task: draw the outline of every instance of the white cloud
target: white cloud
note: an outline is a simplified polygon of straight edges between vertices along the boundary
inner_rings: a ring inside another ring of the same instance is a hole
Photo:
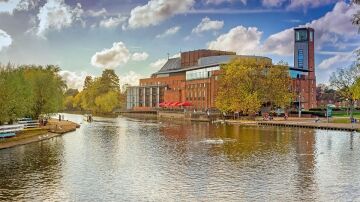
[[[0,29],[0,51],[4,48],[10,46],[12,44],[12,40],[11,36],[4,31]]]
[[[156,38],[162,38],[172,35],[176,34],[181,28],[180,26],[177,26],[170,28],[163,33],[156,36]]]
[[[150,63],[150,67],[154,68],[155,69],[159,69],[164,66],[167,61],[167,59],[163,58],[162,59],[158,59],[158,60],[152,63]]]
[[[120,66],[118,65],[126,64],[129,60],[131,56],[130,52],[128,50],[123,42],[116,42],[115,44],[114,42],[112,48],[109,49],[105,49],[100,52],[97,52],[92,56],[91,60],[91,64],[94,66],[104,68],[114,68]]]
[[[119,75],[120,82],[120,86],[122,86],[126,84],[128,84],[132,86],[136,86],[139,85],[139,80],[145,77],[133,71],[129,71],[129,72],[123,75]]]
[[[12,14],[14,10],[15,10],[17,6],[20,2],[22,0],[9,0],[5,1],[0,1],[0,13],[7,13]]]
[[[132,55],[132,60],[135,61],[142,61],[146,60],[149,56],[149,54],[145,52],[139,53],[137,52]]]
[[[288,0],[262,0],[262,5],[268,7],[278,7],[282,5],[283,3],[287,1]]]
[[[184,13],[190,9],[194,4],[196,0],[150,0],[146,5],[138,6],[131,10],[130,17],[128,23],[130,28],[138,28],[151,26],[156,25],[175,15],[179,14]]]
[[[49,30],[53,29],[57,30],[61,30],[63,28],[69,27],[76,21],[81,21],[81,16],[83,13],[80,2],[76,4],[78,5],[73,9],[69,6],[65,4],[64,0],[48,0],[46,4],[42,7],[41,7],[39,12],[37,16],[38,16],[39,23],[38,28],[37,35],[43,37],[46,33]]]
[[[291,1],[287,8],[290,9],[294,9],[303,8],[303,9],[319,7],[325,5],[333,3],[339,0],[291,0]]]
[[[351,6],[343,2],[338,2],[334,7],[332,11],[330,11],[320,18],[311,22],[307,23],[300,27],[313,27],[315,31],[316,48],[319,49],[325,45],[333,46],[336,47],[336,44],[344,44],[341,42],[345,42],[351,39],[356,39],[357,35],[357,28],[351,24],[351,20],[353,15],[359,7]],[[272,35],[266,40],[265,40],[263,48],[264,52],[269,52],[274,53],[280,55],[289,55],[293,54],[294,40],[293,28],[287,29]]]
[[[262,37],[262,32],[257,29],[256,27],[251,27],[247,28],[242,26],[237,26],[229,31],[228,33],[221,35],[214,41],[212,41],[208,43],[208,48],[211,49],[231,51],[235,51],[239,54],[253,54],[259,52],[260,43],[261,35]]]
[[[355,61],[355,56],[352,51],[348,53],[339,53],[329,58],[323,60],[318,66],[319,69],[331,69],[342,68],[346,67]]]
[[[279,55],[287,56],[293,54],[294,46],[294,33],[293,28],[291,28],[282,31],[278,33],[272,35],[268,38],[266,40],[263,46],[263,50],[264,52],[273,53]]]
[[[104,8],[101,9],[96,11],[92,10],[88,10],[87,12],[89,16],[94,17],[98,17],[107,15],[107,10]]]
[[[125,22],[127,19],[127,17],[119,15],[116,17],[112,17],[102,20],[101,20],[99,25],[102,27],[109,28],[113,28],[118,26]]]
[[[85,72],[82,72],[78,73],[70,71],[68,71],[64,70],[59,72],[60,76],[65,80],[68,87],[68,88],[77,89],[81,90],[83,87],[84,81],[86,77],[89,75]]]
[[[224,24],[224,21],[219,21],[213,20],[215,21],[210,20],[210,18],[206,17],[204,18],[203,18],[201,22],[191,31],[194,33],[199,33],[212,30],[218,30],[222,28]]]
[[[236,1],[237,0],[205,0],[205,3],[208,4],[213,4],[218,5],[223,3],[226,2],[232,3]],[[247,4],[247,0],[238,0],[241,2],[245,5]]]

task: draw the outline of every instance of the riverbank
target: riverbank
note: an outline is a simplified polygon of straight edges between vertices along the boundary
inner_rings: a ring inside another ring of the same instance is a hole
[[[46,140],[55,137],[60,136],[66,133],[74,131],[78,128],[80,127],[80,125],[70,121],[59,121],[55,119],[50,119],[47,125],[43,127],[34,129],[27,129],[18,133],[15,137],[9,138],[0,139],[0,149],[4,149],[17,146],[31,143]]]

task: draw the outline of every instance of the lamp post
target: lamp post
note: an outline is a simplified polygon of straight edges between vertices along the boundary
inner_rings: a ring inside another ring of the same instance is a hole
[[[301,117],[301,96],[299,93],[298,100],[299,104],[298,109],[298,115],[300,119]]]

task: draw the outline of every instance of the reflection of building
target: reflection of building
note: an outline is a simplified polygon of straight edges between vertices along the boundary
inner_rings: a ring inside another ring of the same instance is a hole
[[[256,56],[245,56],[237,55],[233,52],[210,50],[197,50],[195,51],[184,52],[177,58],[170,58],[163,67],[149,78],[140,80],[140,86],[129,87],[127,97],[127,109],[147,109],[155,107],[159,107],[159,103],[166,102],[190,102],[194,108],[202,110],[215,107],[215,102],[218,86],[218,76],[220,73],[220,65],[225,64],[236,58],[253,58],[271,63],[271,58]],[[300,28],[295,30],[295,49],[294,58],[295,62],[294,67],[289,68],[292,79],[292,89],[301,99],[301,104],[303,108],[308,109],[316,106],[315,89],[316,86],[314,60],[314,31],[310,28]],[[298,106],[298,102],[294,103]]]
[[[314,50],[314,30],[311,28],[296,28],[295,31],[295,36],[294,59],[294,67],[290,67],[290,74],[292,78],[292,91],[296,93],[297,99],[296,105],[298,106],[300,100],[301,108],[308,109],[316,107],[316,82],[315,73]]]

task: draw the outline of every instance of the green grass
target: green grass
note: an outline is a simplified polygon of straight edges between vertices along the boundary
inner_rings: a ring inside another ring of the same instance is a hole
[[[333,117],[336,117],[349,118],[350,115],[345,112],[333,112]],[[360,119],[360,112],[354,112],[353,114],[354,118],[359,119]]]
[[[334,118],[329,122],[334,123],[351,123],[349,118]]]

